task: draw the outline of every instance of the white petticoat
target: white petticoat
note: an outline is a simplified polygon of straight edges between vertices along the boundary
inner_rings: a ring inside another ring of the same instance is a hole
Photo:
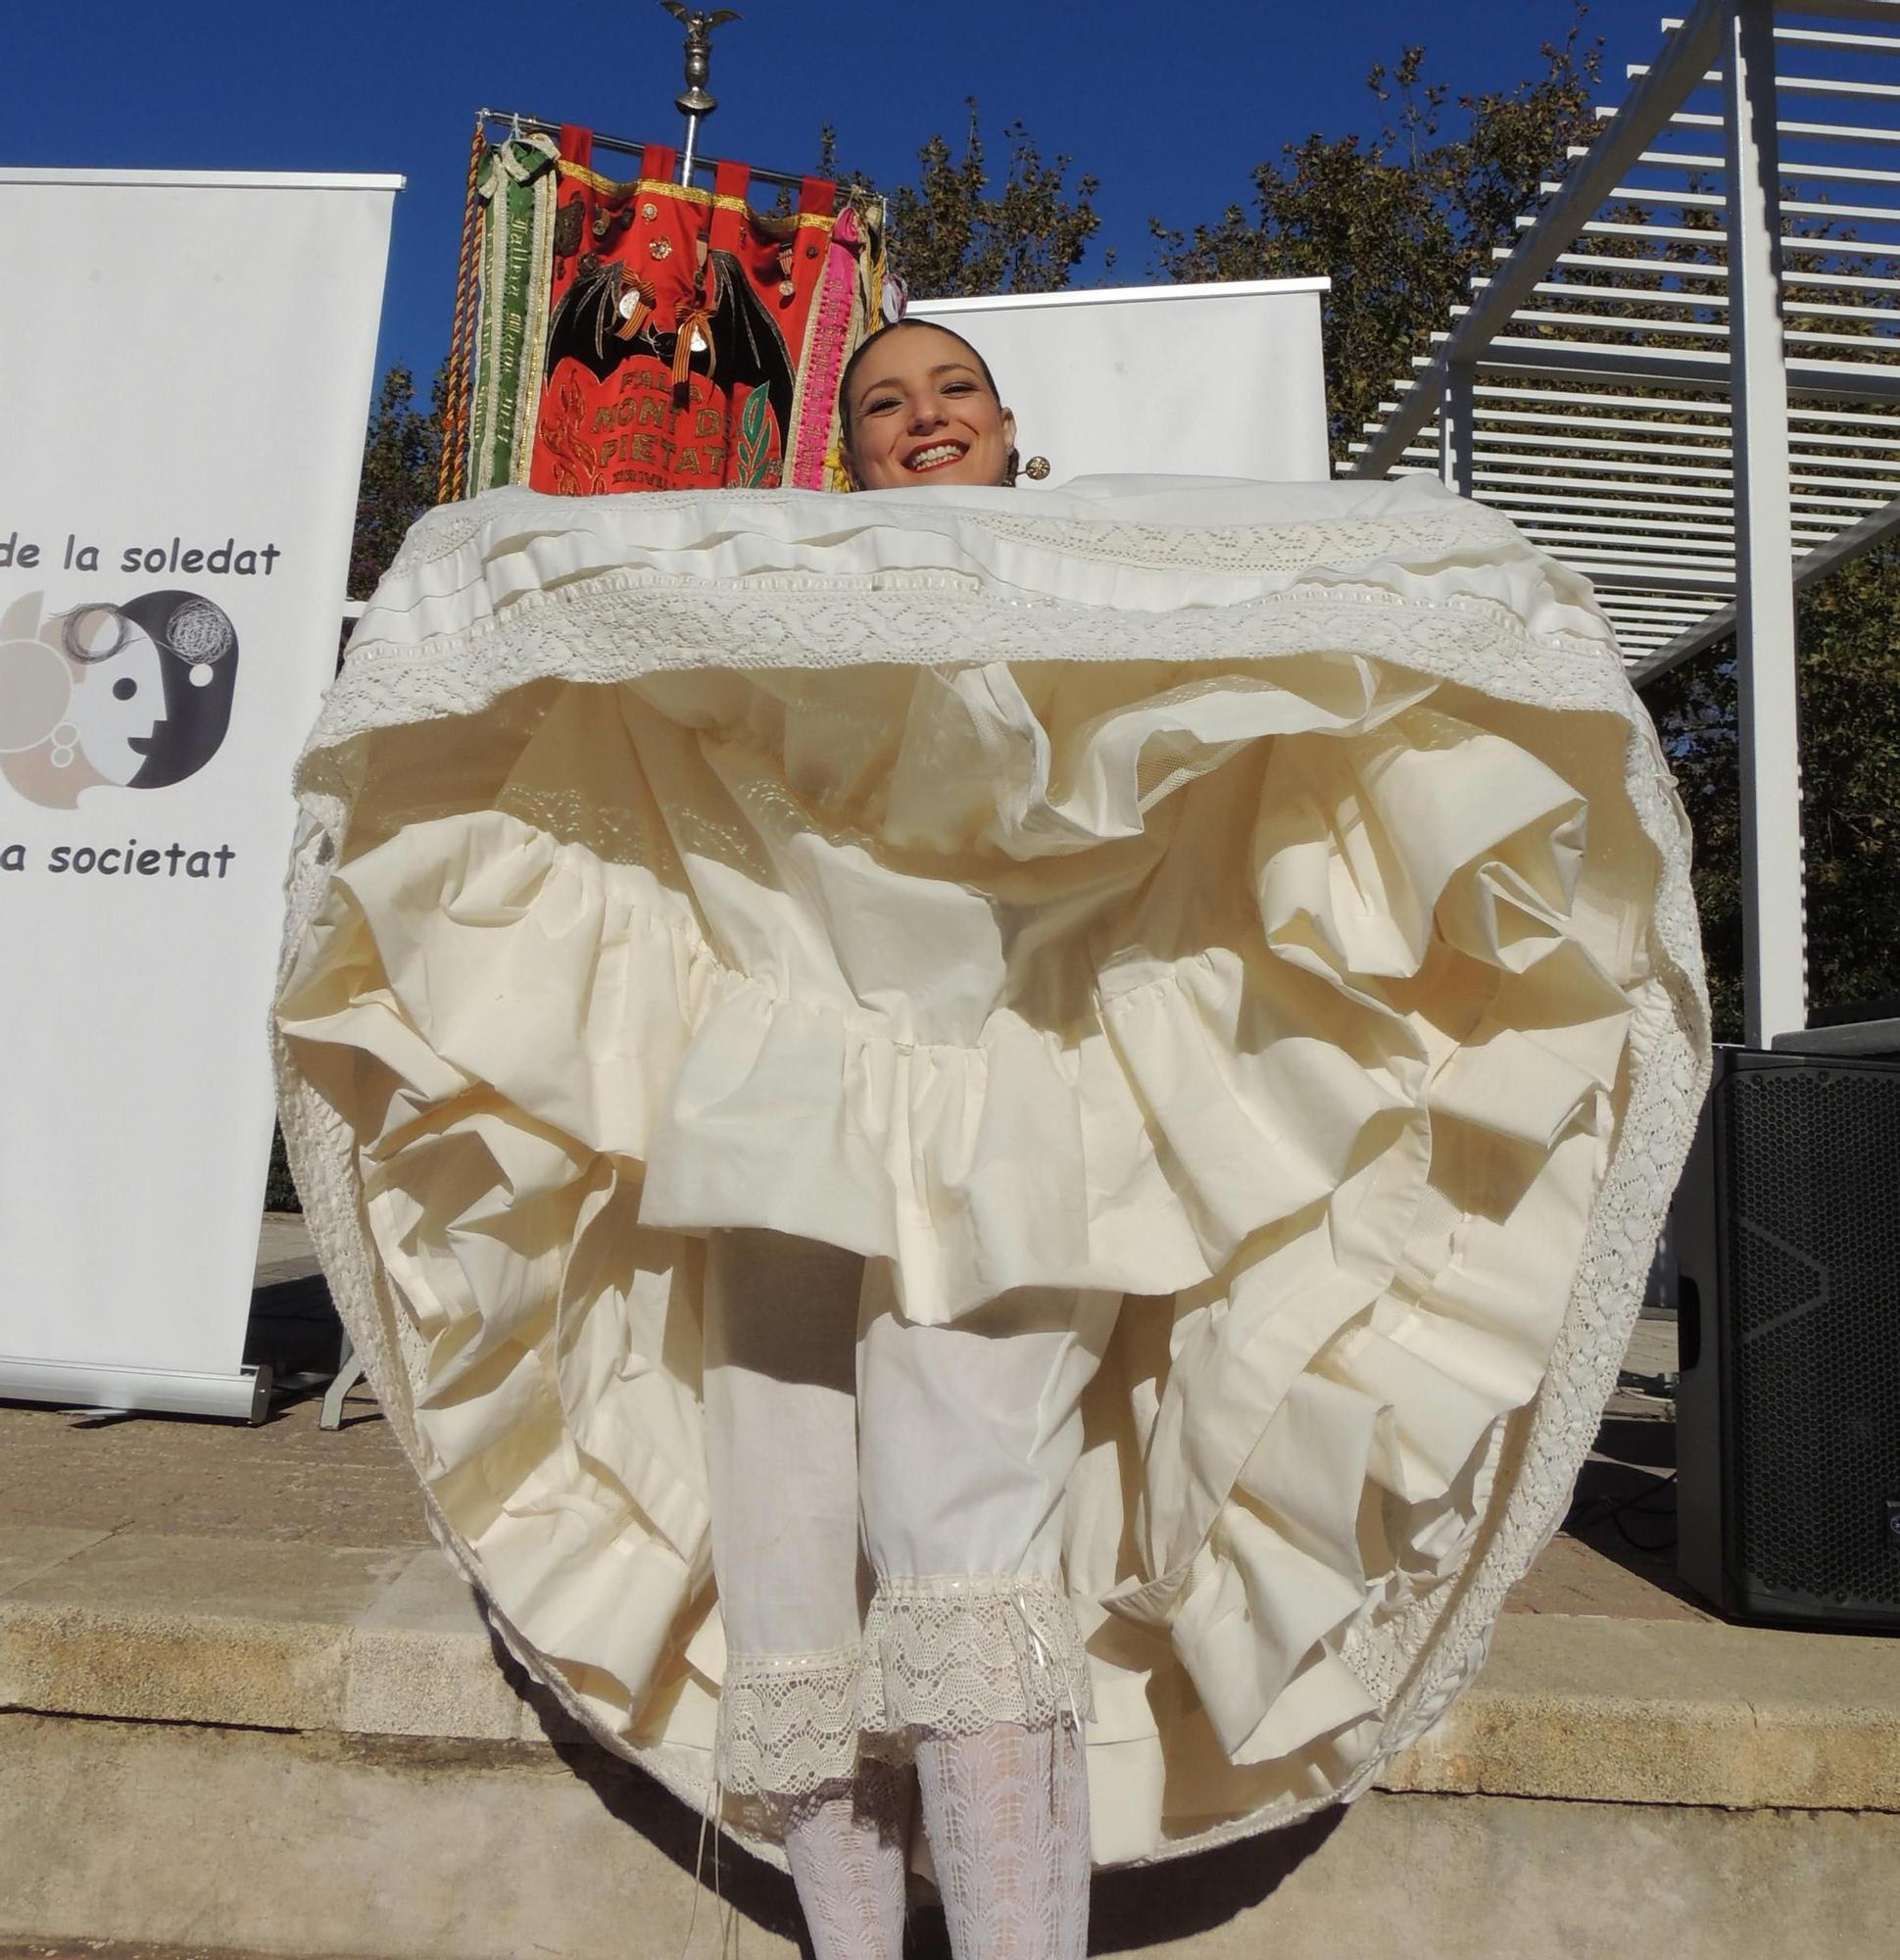
[[[1620,1356],[1705,1081],[1706,1017],[1682,822],[1655,738],[1585,587],[1490,514],[1423,483],[1274,486],[1113,479],[1053,492],[741,493],[567,501],[504,490],[425,516],[370,606],[306,755],[278,1027],[285,1135],[334,1292],[449,1549],[480,1587],[509,1644],[600,1738],[701,1801],[725,1657],[711,1577],[699,1387],[701,1238],[713,1226],[769,1226],[885,1260],[908,1317],[950,1321],[1017,1287],[1107,1289],[1129,1296],[1084,1408],[1089,1444],[1068,1493],[1065,1565],[1095,1691],[1090,1752],[1097,1860],[1147,1860],[1280,1823],[1362,1788],[1475,1673],[1501,1600],[1557,1523]]]

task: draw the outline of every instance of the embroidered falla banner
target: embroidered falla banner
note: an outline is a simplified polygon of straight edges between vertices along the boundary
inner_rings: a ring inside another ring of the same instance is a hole
[[[721,487],[829,487],[836,472],[836,390],[843,363],[873,320],[881,276],[879,221],[821,178],[804,180],[794,210],[764,215],[747,203],[751,175],[745,165],[721,164],[711,193],[671,182],[677,157],[669,147],[649,146],[635,180],[616,183],[592,170],[592,136],[572,126],[562,129],[551,243],[544,373],[526,480],[536,489],[566,495]],[[497,249],[484,259],[501,276],[483,296],[484,348],[489,318],[519,304],[533,277]],[[493,442],[477,450],[476,488],[499,482]],[[505,199],[491,201],[486,223],[522,230]]]

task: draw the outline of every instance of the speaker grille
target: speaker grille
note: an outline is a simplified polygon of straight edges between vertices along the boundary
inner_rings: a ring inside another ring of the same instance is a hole
[[[1759,1587],[1822,1603],[1900,1606],[1900,1544],[1888,1523],[1888,1506],[1900,1491],[1900,1072],[1807,1065],[1742,1069],[1729,1078],[1727,1248],[1732,1308],[1729,1418],[1737,1441],[1735,1494],[1740,1561]]]

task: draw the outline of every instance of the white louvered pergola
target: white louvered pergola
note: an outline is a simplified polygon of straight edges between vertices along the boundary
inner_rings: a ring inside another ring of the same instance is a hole
[[[1518,243],[1493,250],[1498,264],[1392,392],[1345,468],[1358,477],[1429,472],[1508,514],[1538,544],[1591,577],[1639,682],[1734,634],[1738,645],[1746,923],[1747,1042],[1760,1048],[1807,1023],[1795,674],[1794,589],[1900,528],[1900,0],[1701,0],[1684,19],[1665,19],[1659,55],[1627,71],[1633,85],[1535,212],[1520,218]]]

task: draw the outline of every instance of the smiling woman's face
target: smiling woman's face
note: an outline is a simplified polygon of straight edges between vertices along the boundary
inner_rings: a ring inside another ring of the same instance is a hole
[[[953,334],[921,322],[879,334],[851,378],[849,454],[853,481],[859,490],[931,484],[1002,484],[1015,434],[1014,416],[1002,409],[970,350]]]

